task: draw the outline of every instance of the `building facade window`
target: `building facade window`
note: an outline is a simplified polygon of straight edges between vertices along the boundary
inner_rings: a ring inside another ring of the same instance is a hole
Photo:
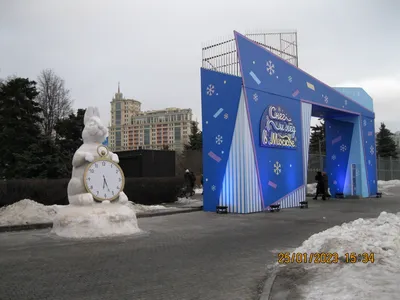
[[[116,147],[120,147],[121,145],[121,131],[116,131],[115,134],[115,145]]]
[[[181,128],[179,127],[175,127],[174,130],[174,137],[175,141],[180,141],[181,139]]]

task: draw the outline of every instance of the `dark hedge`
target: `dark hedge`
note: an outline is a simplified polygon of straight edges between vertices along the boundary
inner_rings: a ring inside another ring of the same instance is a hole
[[[40,179],[27,179],[23,180],[14,180],[0,181],[0,207],[12,204],[23,199],[30,199],[45,205],[65,205],[69,204],[67,194],[67,188],[69,179],[58,179],[54,180]],[[177,199],[177,194],[183,183],[183,179],[179,177],[169,177],[167,178],[126,178],[124,191],[127,195],[130,201],[141,204],[150,205],[175,202]]]

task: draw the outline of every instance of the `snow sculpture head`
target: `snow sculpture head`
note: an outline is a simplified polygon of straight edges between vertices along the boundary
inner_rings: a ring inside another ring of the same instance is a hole
[[[83,144],[78,149],[75,153],[72,160],[73,169],[71,179],[68,185],[68,195],[69,203],[73,205],[94,205],[94,199],[92,194],[88,193],[83,182],[84,172],[89,163],[93,162],[99,155],[97,151],[98,146],[101,145],[107,136],[108,132],[107,128],[102,123],[100,119],[99,111],[97,107],[88,107],[85,113],[84,120],[85,127],[82,133]],[[128,203],[128,198],[124,192],[120,192],[119,197],[113,203],[117,202],[122,203]],[[117,163],[119,163],[118,155],[110,151],[108,154],[108,158]]]
[[[108,129],[102,123],[100,117],[99,111],[97,107],[88,107],[85,113],[84,118],[84,123],[85,127],[82,133],[82,138],[84,143],[96,143],[100,144],[105,140],[108,134]]]

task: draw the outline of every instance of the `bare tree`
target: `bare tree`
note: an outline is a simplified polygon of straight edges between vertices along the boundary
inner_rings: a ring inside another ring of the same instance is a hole
[[[65,81],[57,75],[52,69],[44,69],[38,77],[37,87],[39,92],[37,99],[43,111],[43,119],[42,128],[45,135],[51,137],[54,131],[54,128],[58,121],[66,117],[73,112],[72,107],[72,102],[69,90],[65,88]]]

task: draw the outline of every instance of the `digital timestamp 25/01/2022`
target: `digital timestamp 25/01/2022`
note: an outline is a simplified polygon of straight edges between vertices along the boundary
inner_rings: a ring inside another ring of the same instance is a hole
[[[278,264],[305,263],[326,264],[349,263],[359,263],[357,262],[366,263],[374,263],[375,261],[374,253],[344,253],[342,257],[336,252],[330,253],[326,252],[316,253],[298,253],[294,252],[292,253],[286,252],[282,252],[278,254]]]

